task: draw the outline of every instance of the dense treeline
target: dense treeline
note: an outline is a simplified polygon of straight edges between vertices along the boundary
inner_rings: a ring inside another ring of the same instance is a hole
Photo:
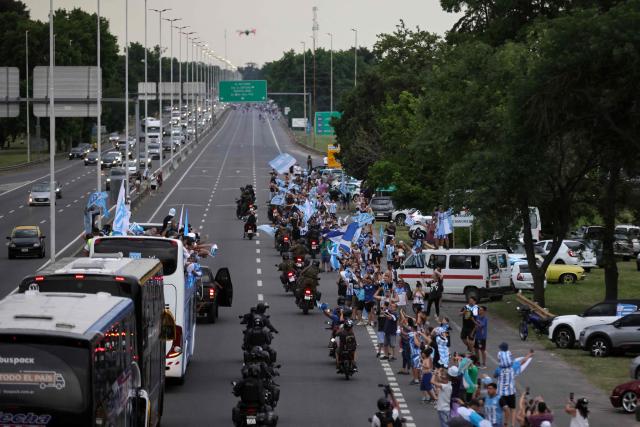
[[[32,89],[33,66],[49,66],[49,23],[32,20],[25,4],[16,0],[2,0],[0,4],[0,26],[2,33],[0,40],[0,66],[18,67],[20,71],[21,87],[21,96],[25,96],[26,91],[25,56],[25,32],[29,31],[29,71]],[[55,63],[60,66],[81,65],[96,65],[96,42],[97,16],[76,8],[70,11],[61,9],[54,12],[55,49],[56,54]],[[108,98],[124,98],[125,58],[116,38],[110,31],[109,22],[102,17],[101,22],[101,56],[103,87],[103,97]],[[67,146],[72,143],[89,141],[91,129],[96,122],[95,118],[58,118],[56,122],[59,145]],[[144,81],[144,47],[138,43],[131,43],[129,51],[129,90],[131,98],[136,95],[138,82]],[[0,148],[4,147],[14,138],[22,136],[26,131],[26,107],[23,103],[19,118],[0,118]],[[109,130],[121,130],[124,126],[124,103],[105,102],[103,106],[102,123]],[[148,51],[148,81],[158,82],[158,66],[159,50],[157,45]],[[174,79],[177,79],[179,65],[177,60],[169,61],[168,52],[163,51],[163,81],[169,81],[172,63],[174,68]],[[42,137],[48,140],[48,118],[40,121]],[[30,122],[32,135],[35,134],[36,119],[32,116]],[[151,113],[157,112],[157,103],[150,103]],[[176,57],[178,47],[174,44],[174,53]],[[183,63],[183,74],[186,69],[186,63]],[[133,114],[133,104],[129,110]]]
[[[401,21],[394,33],[380,35],[373,49],[373,64],[358,81],[358,87],[341,98],[342,119],[336,123],[337,138],[346,170],[373,186],[395,184],[398,204],[430,210],[435,206],[470,207],[487,230],[507,237],[522,229],[536,286],[535,298],[544,304],[543,280],[545,269],[569,231],[581,218],[602,223],[607,230],[603,243],[607,298],[617,297],[617,270],[613,253],[613,230],[623,211],[634,220],[639,219],[635,192],[640,145],[640,0],[618,1],[500,2],[441,0],[443,8],[463,15],[444,39],[418,28],[409,30]],[[555,241],[550,255],[540,268],[534,262],[527,206],[540,207],[545,236]]]

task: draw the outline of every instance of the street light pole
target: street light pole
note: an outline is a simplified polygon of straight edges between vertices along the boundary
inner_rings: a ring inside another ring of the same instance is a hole
[[[333,111],[333,35],[332,33],[328,33],[326,34],[330,36],[330,111]]]
[[[144,122],[145,134],[144,138],[145,148],[145,158],[144,156],[145,171],[144,175],[147,179],[148,160],[149,157],[148,152],[148,106],[148,59],[147,36],[147,17],[148,13],[147,4],[147,0],[144,0],[144,29],[144,63],[145,67],[144,76],[145,81],[144,90]]]
[[[308,122],[307,124],[307,119],[306,100],[307,102],[306,93],[306,45],[304,41],[301,42],[301,43],[303,47],[303,107],[305,123],[305,133],[306,135],[307,128]]]
[[[159,176],[163,176],[163,157],[164,151],[163,142],[164,138],[163,131],[163,117],[162,94],[163,90],[162,85],[162,12],[173,10],[170,8],[166,8],[164,9],[150,9],[158,13],[159,13],[159,50],[158,48],[159,59],[158,91],[159,124],[160,124],[159,134],[160,136],[160,143]]]
[[[29,30],[25,30],[25,51],[26,85],[26,105],[27,113],[26,118],[27,150],[27,162],[31,162],[30,143],[30,125],[29,94],[29,62],[28,58],[29,46],[29,40],[28,38]]]
[[[357,56],[358,42],[357,40],[358,30],[353,28],[350,30],[354,31],[355,35],[354,56],[354,87],[357,86]]]
[[[179,34],[179,57],[178,61],[179,65],[179,113],[180,111],[179,123],[180,129],[182,124],[182,101],[183,97],[182,80],[182,53],[181,34],[186,34],[181,31],[189,27],[190,26],[181,26],[177,27]]]
[[[180,18],[174,18],[172,19],[164,19],[170,22],[170,39],[171,37],[170,46],[170,56],[171,64],[170,77],[171,83],[170,88],[170,108],[171,110],[169,120],[170,118],[170,129],[171,151],[171,164],[173,168],[174,157],[173,136],[173,125],[172,121],[173,109],[173,95],[174,91],[173,76],[173,63],[174,59],[173,52],[173,23],[182,19]]]
[[[96,164],[96,171],[97,183],[96,192],[100,192],[102,188],[101,181],[101,126],[101,112],[102,90],[101,67],[101,44],[100,5],[101,1],[97,0],[97,42],[96,46],[97,64],[97,71],[98,75],[97,80],[97,127],[96,131],[97,143],[98,160]]]
[[[53,21],[54,17],[53,4],[53,0],[50,0],[49,31],[49,47],[50,51],[49,66],[49,106],[50,128],[50,148],[49,152],[50,158],[49,162],[50,170],[50,178],[49,182],[50,188],[49,198],[50,204],[50,256],[51,264],[55,262],[56,253],[55,216],[55,202],[56,198],[55,187],[55,154],[56,150],[55,143],[55,127],[54,94],[54,73],[55,55],[54,40]]]
[[[128,0],[125,0],[125,144],[126,148],[125,153],[125,199],[129,204],[130,197],[129,164],[129,89],[129,80],[128,76],[129,58],[128,24]],[[135,161],[139,161],[138,155]]]

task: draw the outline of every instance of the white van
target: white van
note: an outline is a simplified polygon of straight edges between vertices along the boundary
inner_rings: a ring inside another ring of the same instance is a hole
[[[414,287],[418,280],[424,284],[432,279],[435,266],[440,266],[444,275],[444,295],[464,295],[468,297],[499,299],[510,290],[511,271],[506,250],[496,249],[428,249],[419,254],[410,255],[401,266],[398,272],[398,277]]]

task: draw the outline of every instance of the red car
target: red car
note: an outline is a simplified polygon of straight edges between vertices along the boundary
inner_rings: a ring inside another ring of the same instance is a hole
[[[621,384],[615,387],[611,394],[610,399],[612,405],[616,408],[622,407],[625,412],[630,413],[634,413],[636,410],[640,396],[640,380],[636,380]]]

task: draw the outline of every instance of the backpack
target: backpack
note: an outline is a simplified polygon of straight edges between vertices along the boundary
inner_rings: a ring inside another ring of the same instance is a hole
[[[376,412],[376,416],[380,421],[380,427],[402,427],[402,422],[399,416],[395,421],[393,418],[393,412],[391,410],[383,412]]]

